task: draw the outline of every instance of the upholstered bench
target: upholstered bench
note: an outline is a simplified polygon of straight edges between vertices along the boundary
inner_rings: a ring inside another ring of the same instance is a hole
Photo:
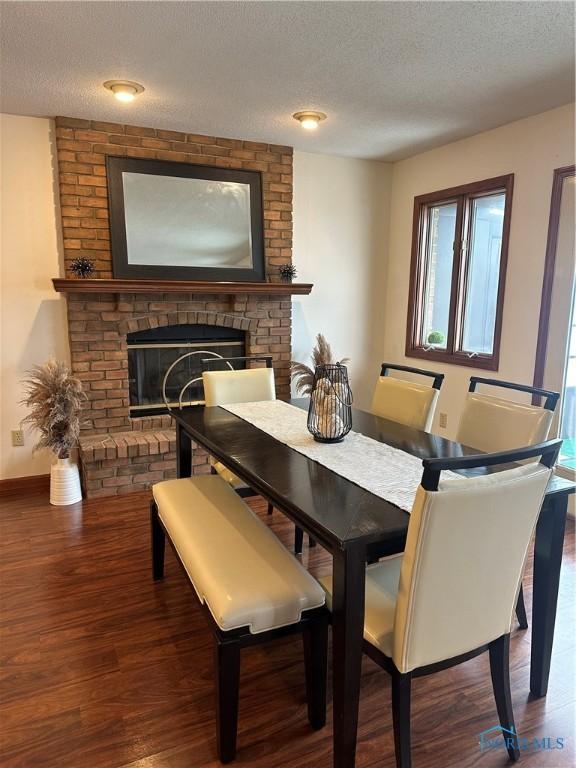
[[[326,656],[328,613],[324,606],[325,596],[322,588],[222,478],[212,475],[165,481],[154,485],[151,512],[153,575],[156,580],[163,577],[165,540],[166,533],[211,625],[216,645],[217,733],[218,754],[222,763],[234,759],[236,749],[240,663],[240,648],[289,634],[303,633],[309,721],[314,729],[324,727],[326,716]]]

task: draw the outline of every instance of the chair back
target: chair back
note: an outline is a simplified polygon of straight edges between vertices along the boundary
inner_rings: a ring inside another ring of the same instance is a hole
[[[401,568],[394,627],[393,660],[400,672],[405,672],[457,657],[479,648],[510,632],[527,552],[561,441],[551,441],[540,446],[493,455],[424,461],[425,471],[411,513],[406,546]],[[480,476],[439,481],[440,469],[480,467],[531,459],[536,455],[541,455],[541,463],[531,463]]]
[[[440,389],[444,376],[430,371],[403,366],[383,363],[380,376],[376,385],[372,401],[371,410],[377,416],[428,432],[430,431],[438,399]],[[387,375],[389,370],[398,370],[431,377],[435,380],[432,387],[421,383],[392,378]]]
[[[558,394],[523,385],[476,377],[471,377],[469,391],[461,417],[456,438],[462,444],[487,453],[497,452],[540,443],[547,439],[552,421]],[[544,407],[515,402],[499,397],[479,393],[474,390],[479,383],[530,393],[537,396],[546,395],[546,402]]]
[[[271,367],[247,369],[216,371],[204,371],[202,375],[203,381],[205,402],[205,406],[216,406],[237,403],[276,400],[274,372]]]

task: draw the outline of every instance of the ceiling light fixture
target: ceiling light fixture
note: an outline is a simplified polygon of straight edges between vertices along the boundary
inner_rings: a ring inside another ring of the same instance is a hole
[[[314,130],[318,128],[319,123],[327,118],[327,114],[317,111],[312,111],[309,110],[297,112],[292,115],[295,120],[299,121],[302,127],[307,130]]]
[[[103,85],[107,90],[111,91],[116,99],[125,103],[132,102],[138,94],[142,93],[145,89],[141,84],[131,81],[110,80],[103,83]]]

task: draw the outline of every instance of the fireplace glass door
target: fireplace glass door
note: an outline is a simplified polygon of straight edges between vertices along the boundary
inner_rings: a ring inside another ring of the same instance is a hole
[[[192,379],[199,379],[183,392],[182,405],[190,405],[203,402],[204,397],[201,378],[202,372],[207,367],[202,361],[215,355],[224,358],[245,357],[245,332],[235,329],[203,325],[179,325],[132,333],[127,337],[129,374],[130,412],[131,416],[141,416],[166,413],[162,390],[164,378],[171,365],[183,355],[188,355],[174,367],[166,382],[166,396],[171,407],[178,407],[182,390]],[[245,361],[231,362],[232,368],[245,368]]]

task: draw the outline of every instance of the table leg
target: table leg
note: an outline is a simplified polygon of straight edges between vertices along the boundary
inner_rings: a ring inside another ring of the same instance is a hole
[[[192,443],[190,437],[178,422],[176,425],[176,439],[177,461],[177,478],[191,477],[192,471]]]
[[[546,696],[548,686],[555,622],[568,499],[566,494],[560,494],[544,500],[543,506],[536,529],[534,551],[532,634],[530,680],[530,690],[535,697]]]
[[[335,768],[353,768],[355,762],[362,659],[365,594],[366,551],[364,546],[353,545],[334,554],[333,569],[332,621],[333,643],[333,746],[334,752],[333,763]]]

